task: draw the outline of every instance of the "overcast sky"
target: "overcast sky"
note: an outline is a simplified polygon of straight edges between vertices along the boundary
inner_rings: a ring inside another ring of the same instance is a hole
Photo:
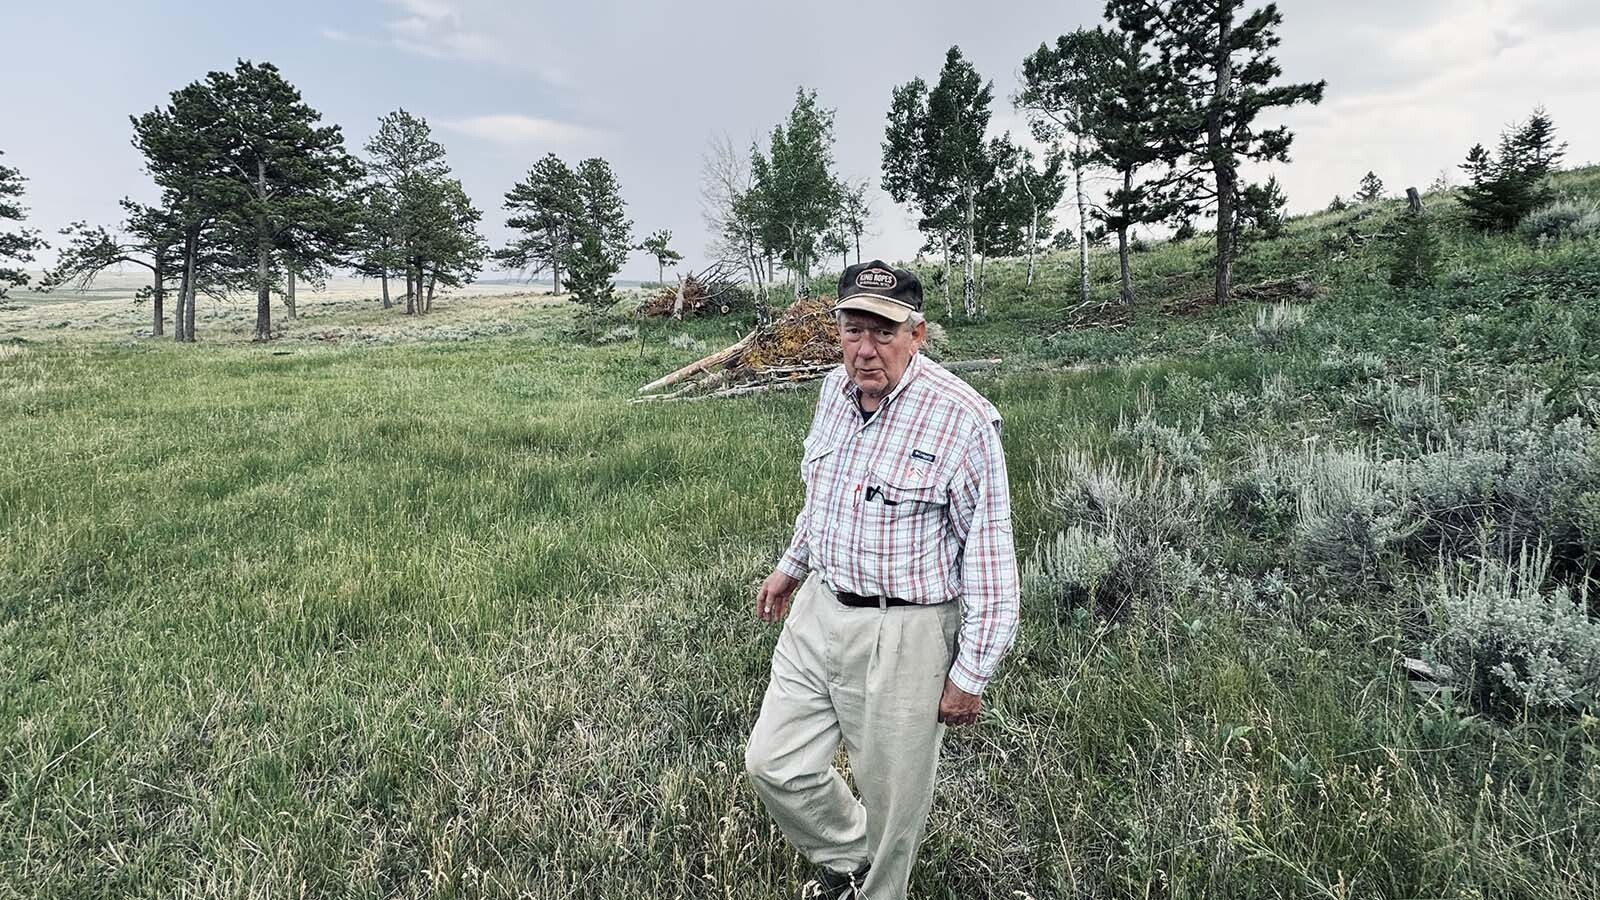
[[[1041,42],[1099,19],[1098,0],[807,2],[554,3],[543,0],[360,0],[338,4],[297,0],[270,3],[60,2],[6,2],[0,10],[0,148],[25,177],[32,224],[51,233],[74,219],[113,223],[119,197],[155,198],[133,147],[128,117],[165,103],[171,90],[242,58],[274,62],[326,120],[341,125],[353,151],[366,141],[380,115],[400,106],[427,118],[480,210],[492,245],[505,241],[501,195],[550,150],[574,163],[583,156],[602,155],[615,167],[638,235],[669,227],[691,266],[703,265],[706,239],[699,211],[701,157],[712,134],[725,131],[743,146],[784,117],[799,86],[817,89],[822,104],[837,110],[836,155],[841,176],[872,179],[877,217],[867,256],[909,258],[920,244],[909,213],[876,191],[884,118],[892,86],[919,74],[932,81],[949,46],[957,43],[996,90],[994,130],[1026,134],[1026,121],[1009,107],[1022,59]],[[1283,0],[1281,61],[1288,79],[1328,81],[1324,103],[1286,114],[1296,133],[1291,163],[1274,167],[1295,212],[1323,207],[1335,193],[1348,195],[1369,168],[1395,190],[1428,184],[1443,168],[1455,180],[1465,151],[1543,103],[1570,145],[1569,164],[1600,159],[1599,1],[1577,0]],[[654,262],[636,253],[622,277],[655,278]]]

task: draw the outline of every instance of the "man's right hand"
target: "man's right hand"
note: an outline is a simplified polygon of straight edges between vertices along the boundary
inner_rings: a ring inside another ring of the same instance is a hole
[[[756,599],[756,613],[763,622],[776,622],[781,620],[786,612],[794,592],[801,582],[783,571],[777,569],[761,583]]]

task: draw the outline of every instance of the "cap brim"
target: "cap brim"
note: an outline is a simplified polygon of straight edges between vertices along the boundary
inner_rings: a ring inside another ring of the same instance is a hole
[[[897,323],[902,323],[908,320],[914,310],[902,303],[879,295],[865,294],[855,294],[838,301],[834,307],[835,311],[846,310],[856,310],[873,314]]]

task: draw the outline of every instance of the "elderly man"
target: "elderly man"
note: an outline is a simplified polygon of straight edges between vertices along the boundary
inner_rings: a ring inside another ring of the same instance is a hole
[[[845,364],[825,379],[802,457],[806,497],[788,550],[757,592],[757,615],[769,623],[788,616],[774,652],[770,682],[746,752],[746,768],[766,808],[793,843],[821,870],[819,880],[832,897],[903,898],[928,815],[944,728],[976,722],[984,689],[1011,644],[1018,623],[1018,590],[1007,480],[996,409],[972,388],[918,352],[926,336],[921,285],[914,274],[876,260],[844,270],[836,309]],[[856,800],[832,762],[842,738],[861,799]]]

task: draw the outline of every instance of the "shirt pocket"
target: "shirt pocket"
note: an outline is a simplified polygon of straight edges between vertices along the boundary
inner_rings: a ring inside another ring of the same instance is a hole
[[[864,505],[860,549],[869,556],[888,557],[891,563],[910,562],[936,550],[946,522],[949,499],[950,474],[929,470],[880,465],[873,468],[870,483],[876,498]]]

